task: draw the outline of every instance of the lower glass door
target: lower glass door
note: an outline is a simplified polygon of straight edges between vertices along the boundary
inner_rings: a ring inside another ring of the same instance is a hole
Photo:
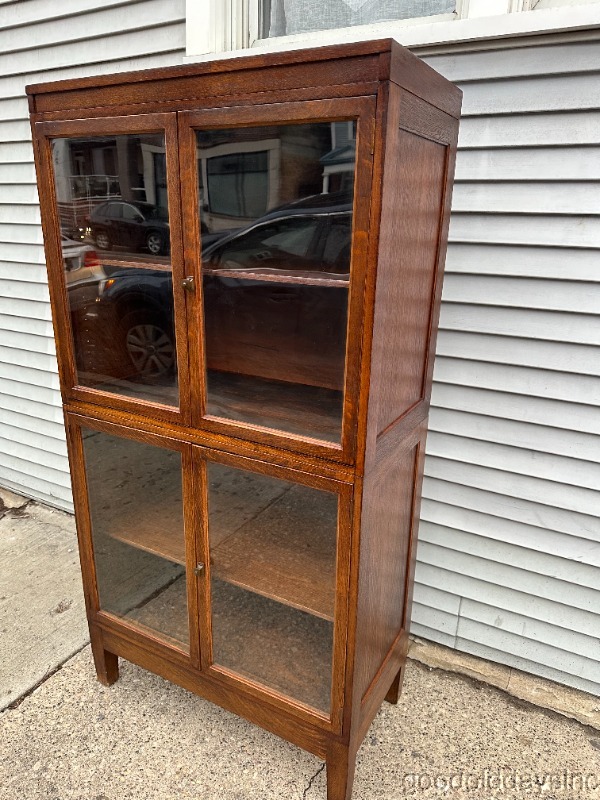
[[[212,656],[214,664],[329,715],[331,711],[339,497],[337,493],[208,460],[207,472],[212,624]]]
[[[182,463],[181,452],[83,427],[82,433],[95,569],[101,611],[105,611],[142,629],[147,629],[167,643],[189,653],[190,642],[186,582],[182,487]]]

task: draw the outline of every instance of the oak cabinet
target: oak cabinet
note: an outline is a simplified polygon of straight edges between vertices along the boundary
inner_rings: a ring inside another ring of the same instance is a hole
[[[386,40],[38,85],[28,88],[46,252],[92,650],[99,679],[107,685],[118,679],[118,657],[128,659],[218,703],[327,760],[328,800],[349,799],[356,751],[382,700],[397,701],[407,646],[424,451],[461,93],[396,43]]]

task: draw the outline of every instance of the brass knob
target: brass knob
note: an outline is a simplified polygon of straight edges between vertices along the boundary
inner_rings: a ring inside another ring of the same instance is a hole
[[[182,283],[184,290],[191,293],[195,293],[195,280],[193,276],[188,276],[183,279]]]
[[[199,563],[193,570],[195,575],[199,577],[203,575],[205,570],[205,564],[203,563]]]

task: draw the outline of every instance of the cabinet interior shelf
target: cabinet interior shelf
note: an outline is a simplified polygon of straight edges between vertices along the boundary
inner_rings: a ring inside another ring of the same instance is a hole
[[[248,375],[243,375],[208,369],[209,394],[206,409],[207,417],[264,427],[266,417],[271,429],[333,443],[339,443],[341,435],[342,392],[304,384],[270,380]],[[153,402],[177,408],[179,401],[177,385],[141,383],[78,370],[79,386],[148,402]]]
[[[295,284],[311,286],[325,286],[347,288],[349,284],[349,273],[338,274],[334,273],[323,273],[307,271],[302,272],[286,273],[280,270],[261,269],[246,269],[224,268],[220,269],[212,268],[203,268],[203,276],[209,276],[267,282],[272,283]]]
[[[236,586],[225,581],[215,580],[212,587],[215,641],[214,646],[214,658],[216,664],[288,695],[292,695],[306,704],[324,712],[329,711],[331,688],[331,650],[333,633],[331,622],[275,602],[256,593],[243,592]],[[160,593],[122,615],[125,619],[143,626],[150,631],[171,631],[174,637],[168,637],[161,633],[161,638],[185,649],[189,646],[189,626],[187,614],[185,577],[181,577]]]
[[[208,398],[206,411],[209,416],[264,427],[267,419],[271,428],[289,433],[337,443],[341,439],[342,392],[304,384],[272,380],[249,375],[243,375],[212,369],[208,369]]]
[[[238,530],[219,541],[218,531],[215,535],[217,542],[211,548],[211,573],[213,577],[328,621],[334,620],[336,539],[327,540],[316,526],[281,528],[275,530],[269,525],[262,536],[257,537],[255,524],[252,529],[243,524]],[[129,520],[116,530],[111,531],[111,536],[125,543],[185,566],[185,550],[183,538],[171,535],[173,528],[162,520],[157,526],[151,519],[145,522]],[[260,522],[260,514],[251,521]]]

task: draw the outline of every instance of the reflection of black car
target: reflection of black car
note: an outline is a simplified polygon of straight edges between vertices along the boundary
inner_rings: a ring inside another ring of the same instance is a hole
[[[115,246],[121,246],[137,252],[146,248],[153,256],[168,253],[170,241],[168,214],[167,210],[147,203],[110,200],[94,208],[87,221],[96,244],[100,249],[108,250]]]
[[[271,270],[291,275],[304,272],[342,274],[349,273],[351,221],[351,206],[349,202],[332,203],[331,195],[320,195],[303,199],[265,215],[249,226],[231,234],[205,248],[203,255],[203,265],[205,269],[240,269],[268,274]]]
[[[167,378],[174,375],[176,365],[171,272],[166,271],[127,268],[111,270],[110,277],[101,283],[98,299],[90,314],[96,316],[98,330],[110,331],[111,347],[115,361],[115,369],[120,373],[114,377],[127,378],[142,378],[146,380]]]
[[[222,369],[274,379],[290,380],[335,389],[341,388],[343,376],[351,222],[350,203],[332,204],[328,196],[318,196],[272,211],[249,226],[204,246],[203,254],[206,349],[209,369]],[[174,375],[176,365],[171,272],[133,268],[111,269],[110,277],[101,283],[98,299],[92,312],[99,331],[110,331],[113,353],[121,363],[118,377],[162,380]],[[285,364],[276,357],[277,350],[287,353]],[[125,375],[124,364],[132,371]]]

